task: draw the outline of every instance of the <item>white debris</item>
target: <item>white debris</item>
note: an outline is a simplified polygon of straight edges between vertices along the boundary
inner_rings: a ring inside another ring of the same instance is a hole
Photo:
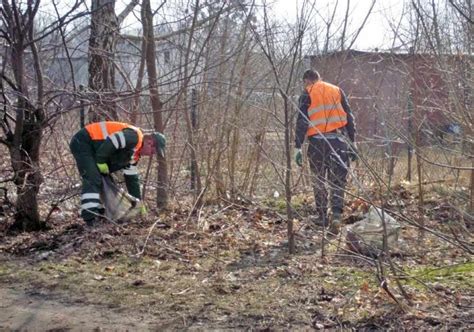
[[[346,242],[349,248],[352,250],[368,256],[377,256],[383,250],[383,246],[385,234],[384,229],[384,223],[385,223],[387,247],[392,248],[397,244],[401,227],[399,223],[391,216],[387,212],[372,206],[364,218],[350,227],[347,232]]]

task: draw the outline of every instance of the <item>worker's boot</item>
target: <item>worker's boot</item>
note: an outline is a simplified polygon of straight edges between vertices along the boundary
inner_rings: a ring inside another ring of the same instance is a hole
[[[311,215],[308,217],[308,221],[309,221],[315,225],[325,227],[329,226],[328,225],[328,218],[326,215],[322,215],[316,214],[315,215]]]
[[[103,218],[100,216],[95,216],[89,219],[84,220],[87,226],[91,228],[96,227],[102,223],[103,222]]]

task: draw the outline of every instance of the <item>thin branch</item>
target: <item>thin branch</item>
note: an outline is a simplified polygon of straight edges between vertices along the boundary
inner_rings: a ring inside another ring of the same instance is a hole
[[[449,3],[455,8],[457,12],[463,16],[470,24],[474,24],[474,21],[468,16],[455,4],[453,0],[449,0]]]
[[[44,85],[42,69],[41,64],[36,43],[32,42],[30,46],[32,52],[33,60],[33,66],[35,71],[37,83],[37,104],[35,108],[38,117],[40,121],[44,120],[43,104],[44,92]],[[30,24],[28,27],[28,31],[29,39],[33,39],[34,33],[34,25]],[[33,9],[35,10],[30,11],[29,16],[30,14],[30,21],[33,22],[34,20],[34,15],[36,14],[37,8]]]
[[[35,43],[40,41],[47,37],[54,32],[60,27],[65,26],[79,18],[86,16],[90,14],[88,11],[82,12],[72,16],[70,19],[66,20],[66,18],[70,16],[83,2],[83,0],[80,0],[75,3],[72,8],[59,19],[43,29],[44,33],[33,40],[29,41],[29,43]],[[27,42],[24,46],[29,46]]]
[[[351,49],[365,25],[372,12],[376,2],[376,0],[373,0],[371,6],[368,11],[364,19],[356,33],[351,43],[348,48],[349,49]]]
[[[2,72],[3,73],[0,73],[1,78],[7,82],[10,87],[15,91],[18,92],[20,91],[16,84],[7,76]]]
[[[58,28],[61,36],[61,40],[63,44],[64,49],[66,53],[67,58],[70,71],[71,75],[72,83],[74,91],[76,91],[77,87],[76,88],[75,73],[74,68],[72,63],[70,54],[69,49],[69,47],[67,46],[65,34],[62,26],[60,25]],[[55,0],[53,0],[53,4],[58,20],[60,19],[60,15]]]
[[[120,27],[126,17],[132,12],[139,1],[137,0],[131,0],[130,2],[122,12],[117,16],[118,26]]]
[[[223,14],[231,11],[240,7],[240,5],[233,5],[218,11],[218,12],[206,18],[196,22],[194,29],[200,28],[207,23],[219,17]],[[161,41],[166,40],[177,35],[190,31],[191,27],[185,27],[180,29],[179,29],[166,34],[160,35],[154,37],[154,41]],[[121,37],[135,41],[140,41],[144,38],[141,36],[132,35],[126,34],[121,34]]]

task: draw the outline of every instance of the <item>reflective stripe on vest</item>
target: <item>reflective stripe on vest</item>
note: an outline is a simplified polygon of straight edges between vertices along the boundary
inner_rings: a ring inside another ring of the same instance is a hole
[[[106,139],[109,135],[107,128],[106,122],[104,120],[103,122],[99,122],[99,124],[101,131],[103,139]]]
[[[319,134],[333,131],[339,128],[344,127],[347,123],[347,113],[343,110],[341,102],[341,93],[338,87],[322,81],[318,81],[306,89],[310,97],[311,102],[308,111],[308,115],[310,124],[307,131],[307,136],[311,136]]]
[[[338,104],[321,105],[315,108],[311,109],[308,110],[308,115],[309,117],[314,114],[318,112],[327,111],[329,111],[333,109],[338,108],[342,109],[342,105],[340,103],[336,103]]]
[[[346,121],[347,121],[347,119],[346,115],[342,115],[344,116],[336,116],[327,118],[323,118],[311,121],[310,122],[311,126],[328,125],[335,122]]]
[[[116,149],[125,147],[125,137],[121,131],[126,128],[134,130],[137,134],[138,138],[138,142],[134,148],[134,152],[132,157],[132,161],[137,162],[139,159],[139,152],[142,146],[143,142],[143,135],[142,131],[138,128],[129,124],[121,122],[107,121],[92,123],[85,126],[85,128],[88,132],[92,140],[104,140],[109,138]]]

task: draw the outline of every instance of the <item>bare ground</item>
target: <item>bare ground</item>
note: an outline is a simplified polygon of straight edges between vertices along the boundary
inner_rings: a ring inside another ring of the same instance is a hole
[[[297,255],[287,255],[286,238],[286,224],[275,210],[279,207],[264,208],[260,205],[242,205],[229,203],[224,205],[208,205],[195,217],[181,204],[161,213],[151,212],[149,219],[126,225],[103,224],[95,229],[81,229],[81,223],[67,211],[55,213],[49,221],[51,229],[44,232],[3,236],[0,241],[0,293],[1,299],[0,328],[8,330],[187,330],[336,329],[340,328],[364,330],[435,329],[469,330],[473,328],[473,291],[474,265],[471,257],[465,250],[428,233],[421,238],[417,229],[404,223],[400,247],[392,249],[393,271],[384,259],[381,266],[376,261],[347,252],[343,235],[329,240],[325,257],[321,257],[321,230],[296,220]],[[441,231],[453,215],[439,207],[426,214],[426,225]],[[404,211],[409,214],[418,211],[410,206],[410,193],[404,192]],[[472,242],[471,233],[457,233],[464,243]],[[352,223],[357,212],[347,211],[346,223]],[[404,296],[396,282],[403,286]]]
[[[150,319],[136,313],[129,313],[125,310],[109,309],[102,306],[88,305],[79,302],[71,303],[66,299],[38,292],[19,290],[11,288],[0,288],[0,295],[1,301],[0,310],[0,330],[54,331],[89,331],[105,329],[110,330],[133,330],[156,329],[160,327]]]

